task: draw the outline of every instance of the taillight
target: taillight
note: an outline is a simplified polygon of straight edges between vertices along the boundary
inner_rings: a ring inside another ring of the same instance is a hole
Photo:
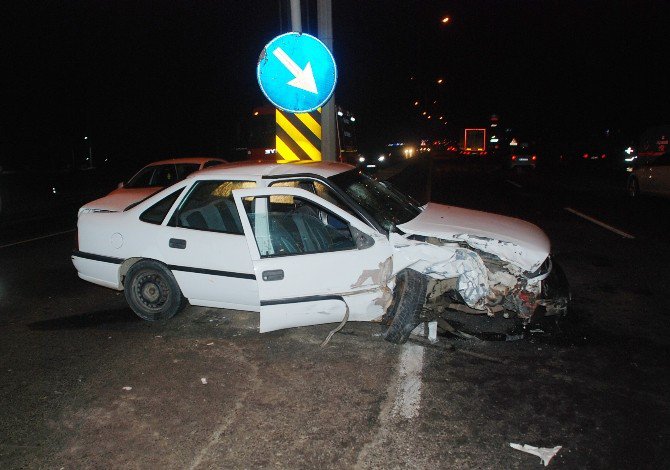
[[[606,158],[606,154],[602,154],[601,157],[601,159],[605,159]]]
[[[533,155],[532,158],[533,161],[536,161],[537,160],[537,156],[535,155]]]
[[[585,159],[588,159],[589,158],[589,154],[588,153],[584,153],[582,157]]]
[[[514,161],[518,158],[517,157],[516,155],[512,155],[511,158],[512,161]]]

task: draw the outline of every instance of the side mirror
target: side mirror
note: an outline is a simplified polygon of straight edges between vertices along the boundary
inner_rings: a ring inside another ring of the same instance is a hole
[[[123,181],[119,183],[118,182],[117,188],[120,189],[124,187],[124,183]]]

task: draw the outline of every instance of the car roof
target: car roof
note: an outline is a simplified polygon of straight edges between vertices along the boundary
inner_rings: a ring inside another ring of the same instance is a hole
[[[187,178],[201,178],[236,176],[247,176],[257,178],[265,176],[287,176],[299,174],[314,174],[325,178],[356,168],[347,164],[336,162],[311,162],[300,164],[289,164],[246,162],[237,162],[222,166],[217,166],[201,170],[188,176]]]
[[[226,161],[220,158],[212,157],[181,157],[175,158],[168,159],[152,162],[145,166],[153,166],[169,164],[191,163],[196,164],[202,164],[209,161],[220,161],[226,163]]]

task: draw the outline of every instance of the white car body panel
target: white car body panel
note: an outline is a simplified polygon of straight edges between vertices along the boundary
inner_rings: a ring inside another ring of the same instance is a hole
[[[305,190],[294,188],[277,187],[239,190],[232,191],[241,217],[259,288],[260,306],[260,331],[265,332],[278,329],[341,321],[349,308],[349,321],[368,321],[381,317],[391,299],[389,284],[392,274],[392,247],[386,238],[340,208]],[[242,202],[245,197],[257,196],[284,195],[296,196],[312,201],[346,221],[362,232],[373,238],[374,244],[368,248],[329,252],[262,258],[252,229]],[[283,279],[268,281],[263,280],[263,272],[283,270]]]
[[[78,272],[78,276],[82,279],[92,283],[117,290],[123,290],[118,280],[118,264],[109,263],[73,256],[73,263]]]
[[[449,241],[464,242],[473,248],[494,254],[504,260],[515,264],[527,271],[535,271],[544,261],[550,253],[550,241],[544,232],[538,227],[531,223],[510,217],[467,209],[433,203],[428,203],[420,215],[408,222],[398,226],[405,233],[439,238]]]
[[[258,303],[258,289],[252,277],[254,272],[245,237],[241,235],[194,230],[183,228],[165,226],[158,239],[160,252],[155,259],[167,260],[185,296],[190,299],[199,299],[208,303],[214,302],[220,305],[243,305],[256,307]],[[186,249],[169,248],[170,238],[186,240]],[[177,268],[193,268],[197,266],[199,272],[195,273]],[[221,276],[221,271],[229,275]]]
[[[213,306],[228,308],[258,310],[258,293],[256,283],[253,278],[253,268],[244,236],[187,229],[162,225],[160,230],[156,230],[157,225],[139,221],[138,215],[164,197],[173,192],[169,191],[151,198],[137,206],[137,210],[113,213],[86,213],[81,215],[79,222],[79,251],[121,260],[132,258],[146,258],[161,261],[170,267],[184,294],[194,305]],[[119,277],[119,265],[73,257],[79,274],[94,283],[122,290]],[[169,247],[170,238],[178,238],[186,241],[187,251]],[[88,242],[105,239],[110,242],[102,245]],[[183,182],[174,186],[175,191],[189,183]]]

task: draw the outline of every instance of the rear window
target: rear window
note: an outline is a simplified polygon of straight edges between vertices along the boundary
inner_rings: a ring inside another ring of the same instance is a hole
[[[177,182],[182,180],[192,173],[199,169],[199,164],[187,163],[155,165],[146,167],[134,176],[129,182],[124,185],[127,188],[165,187],[169,186]]]

